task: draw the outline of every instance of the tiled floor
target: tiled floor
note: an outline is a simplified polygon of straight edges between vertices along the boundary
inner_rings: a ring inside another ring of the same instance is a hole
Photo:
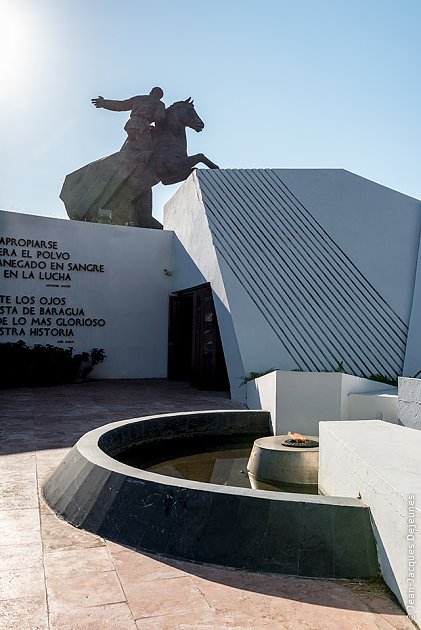
[[[0,628],[18,630],[85,630],[259,629],[364,630],[412,629],[412,625],[385,589],[377,585],[265,575],[201,566],[140,554],[77,529],[58,519],[43,501],[40,494],[41,485],[82,433],[107,422],[156,413],[187,410],[237,407],[230,400],[218,394],[198,392],[184,385],[151,380],[102,382],[50,388],[2,390],[0,396]]]

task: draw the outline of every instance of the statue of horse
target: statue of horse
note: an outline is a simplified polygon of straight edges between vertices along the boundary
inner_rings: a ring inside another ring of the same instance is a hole
[[[184,181],[191,173],[199,162],[213,169],[219,167],[202,154],[187,156],[186,127],[201,132],[205,125],[196,112],[193,101],[189,99],[176,102],[166,109],[164,122],[159,123],[153,128],[154,142],[154,153],[145,165],[138,157],[127,140],[119,152],[91,163],[66,176],[60,196],[64,203],[69,217],[76,220],[98,221],[98,211],[103,210],[108,211],[109,223],[142,227],[162,228],[161,224],[152,217],[152,187],[161,181],[165,185]]]
[[[195,164],[202,163],[212,169],[219,167],[211,161],[202,153],[187,157],[187,150],[186,127],[190,128],[197,132],[203,131],[204,123],[197,114],[194,107],[194,103],[190,98],[184,101],[176,102],[165,110],[165,122],[157,124],[155,135],[155,169],[160,181],[166,185],[184,181],[191,173]]]

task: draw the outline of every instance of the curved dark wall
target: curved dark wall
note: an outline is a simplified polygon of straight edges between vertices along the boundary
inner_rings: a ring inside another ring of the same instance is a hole
[[[268,434],[269,416],[268,412],[235,410],[158,416],[114,423],[88,433],[75,445],[43,487],[44,496],[51,507],[71,524],[135,549],[193,561],[254,570],[313,577],[368,578],[378,574],[376,549],[367,506],[354,499],[268,492],[181,480],[151,473],[124,465],[109,456],[107,452],[115,454],[130,445],[148,440],[167,439],[183,434],[214,435]]]

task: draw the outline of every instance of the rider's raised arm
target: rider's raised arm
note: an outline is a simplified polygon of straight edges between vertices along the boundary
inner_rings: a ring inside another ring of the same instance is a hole
[[[100,96],[94,99],[91,99],[93,105],[98,108],[104,108],[108,110],[115,111],[128,111],[132,109],[134,104],[134,99],[137,97],[133,97],[125,100],[113,100],[105,99]]]

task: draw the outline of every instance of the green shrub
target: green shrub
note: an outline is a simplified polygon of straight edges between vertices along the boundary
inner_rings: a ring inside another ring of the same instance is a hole
[[[102,362],[106,357],[104,350],[95,348],[90,351],[74,355],[72,348],[62,348],[57,346],[36,344],[32,347],[27,346],[23,340],[15,343],[0,343],[0,388],[27,386],[50,385],[75,382],[78,378],[85,378],[94,365]]]
[[[386,375],[378,374],[371,374],[368,376],[364,376],[364,378],[368,378],[370,380],[394,386],[398,386],[398,375],[394,378],[392,378]]]
[[[261,372],[254,372],[256,371],[251,372],[248,376],[241,377],[241,382],[240,386],[247,384],[249,382],[274,371],[278,368],[269,368],[268,370]]]

